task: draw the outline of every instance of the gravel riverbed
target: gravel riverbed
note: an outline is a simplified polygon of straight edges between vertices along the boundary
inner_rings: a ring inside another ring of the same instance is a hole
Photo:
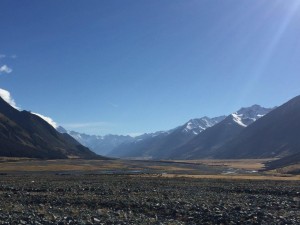
[[[21,175],[5,174],[0,176],[0,224],[129,224],[268,224],[300,224],[300,209],[295,200],[300,193],[300,181],[268,181],[213,179],[200,179],[149,177],[121,175],[61,175],[45,174],[41,175],[25,174]]]

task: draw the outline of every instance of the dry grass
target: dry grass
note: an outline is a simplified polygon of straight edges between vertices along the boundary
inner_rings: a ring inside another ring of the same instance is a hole
[[[29,172],[38,171],[79,171],[77,170],[84,171],[96,169],[94,167],[90,166],[89,167],[77,165],[19,165],[13,164],[9,165],[5,164],[7,165],[0,166],[0,171],[4,172],[8,172],[10,171],[14,172],[23,171],[31,171]]]
[[[179,167],[171,166],[148,166],[148,168],[160,170],[169,171],[191,171],[194,169],[188,168]]]
[[[295,172],[299,174],[300,168],[300,164],[296,164],[288,166],[278,169],[274,170],[278,173],[282,173],[285,174],[289,173],[293,173]]]
[[[265,162],[275,160],[274,158],[270,159],[240,159],[220,160],[211,159],[199,160],[175,160],[174,162],[194,163],[197,164],[204,164],[210,166],[223,166],[237,169],[254,170],[260,170],[264,168],[264,164]]]
[[[85,160],[53,160],[41,161],[37,160],[35,161],[26,161],[8,162],[4,162],[0,164],[0,171],[5,172],[13,171],[11,172],[26,171],[32,172],[35,171],[87,171],[102,170],[123,169],[127,169],[126,165],[116,162],[118,161],[94,160],[89,161]]]
[[[38,171],[47,172],[80,171],[84,172],[91,171],[102,172],[111,171],[134,171],[138,170],[142,171],[146,171],[152,175],[159,174],[164,177],[182,177],[219,179],[242,179],[265,180],[300,180],[300,175],[286,175],[287,172],[300,169],[300,164],[298,165],[288,167],[281,171],[274,171],[254,173],[220,174],[227,168],[250,170],[258,170],[263,168],[263,163],[269,160],[207,160],[177,161],[178,163],[174,163],[143,161],[103,160],[84,160],[80,159],[58,160],[47,160],[45,161],[39,160],[13,159],[3,159],[0,164],[0,172],[40,172]]]
[[[180,174],[162,174],[161,177],[174,178],[178,178],[182,177],[186,178],[205,179],[228,179],[247,180],[271,180],[286,181],[290,180],[292,181],[296,181],[300,180],[300,175],[294,176],[282,176],[278,174],[279,175],[200,175]]]
[[[5,162],[9,162],[24,161],[30,161],[35,160],[37,159],[30,158],[14,157],[0,157],[0,163]]]

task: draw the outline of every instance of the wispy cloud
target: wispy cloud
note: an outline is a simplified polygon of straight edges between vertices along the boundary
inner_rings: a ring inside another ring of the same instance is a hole
[[[32,114],[36,115],[43,119],[44,120],[56,129],[57,127],[58,129],[58,125],[57,124],[52,118],[42,115],[41,114],[32,112]]]
[[[5,58],[16,59],[17,57],[17,55],[15,54],[10,55],[2,54],[0,52],[0,60]]]
[[[102,135],[115,133],[113,132],[118,126],[119,125],[111,122],[103,121],[97,121],[93,122],[87,121],[89,122],[79,122],[69,123],[59,124],[67,130],[72,131],[93,135]]]
[[[0,67],[0,74],[3,73],[7,73],[8,74],[12,72],[12,69],[6,65],[4,65]]]
[[[82,123],[72,123],[62,124],[63,127],[70,129],[87,128],[92,128],[103,127],[112,126],[112,124],[108,122],[84,122]]]

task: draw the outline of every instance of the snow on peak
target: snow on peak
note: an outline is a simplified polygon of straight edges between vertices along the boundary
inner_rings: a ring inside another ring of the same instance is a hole
[[[241,118],[242,114],[240,115],[236,115],[238,114],[235,113],[231,114],[233,118],[233,121],[240,125],[244,127],[246,127],[248,126],[244,124]]]
[[[190,120],[184,125],[183,126],[182,132],[194,135],[196,135],[203,131],[209,127],[211,127],[225,118],[225,116],[221,116],[221,117],[210,118],[208,117],[204,117],[196,119],[192,119]]]
[[[267,108],[261,107],[261,106],[256,104],[249,107],[244,107],[239,110],[236,112],[231,114],[233,119],[233,121],[242,126],[245,127],[256,121],[258,119],[262,117],[271,111],[274,108]]]

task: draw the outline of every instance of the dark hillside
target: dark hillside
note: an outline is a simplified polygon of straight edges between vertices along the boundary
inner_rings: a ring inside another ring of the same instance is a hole
[[[85,147],[81,145],[74,139],[70,136],[66,134],[62,134],[58,132],[54,128],[41,118],[27,111],[20,111],[12,107],[1,98],[0,99],[0,156],[15,157],[46,158],[44,159],[63,158],[73,157],[88,158],[96,158],[100,157]]]

